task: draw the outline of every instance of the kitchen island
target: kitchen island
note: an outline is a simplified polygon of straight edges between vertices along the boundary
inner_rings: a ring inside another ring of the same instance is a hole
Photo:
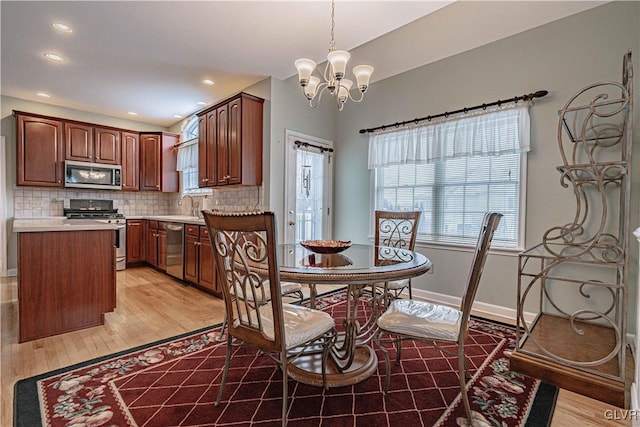
[[[117,225],[90,220],[68,220],[62,217],[36,219],[14,219],[13,229],[18,235],[18,293],[19,343],[104,324],[104,313],[115,310],[116,292],[116,239]]]

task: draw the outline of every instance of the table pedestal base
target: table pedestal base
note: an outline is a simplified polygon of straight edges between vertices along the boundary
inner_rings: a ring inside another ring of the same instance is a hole
[[[356,349],[353,363],[350,368],[344,371],[340,371],[336,366],[330,355],[327,361],[327,383],[330,388],[352,385],[363,381],[370,377],[377,369],[378,360],[374,350],[368,346],[363,346]],[[289,366],[288,370],[289,376],[299,382],[314,386],[323,386],[321,369],[322,363],[322,355],[316,353],[302,356],[295,360]]]

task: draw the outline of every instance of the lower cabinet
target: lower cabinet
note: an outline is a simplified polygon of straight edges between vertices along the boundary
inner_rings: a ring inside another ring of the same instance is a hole
[[[162,271],[166,271],[166,250],[167,244],[166,223],[153,220],[149,220],[147,223],[146,242],[146,259],[147,263]]]
[[[221,296],[221,292],[217,285],[217,281],[215,263],[206,227],[190,224],[186,224],[184,261],[185,269],[184,280],[192,283],[217,296]]]
[[[136,220],[127,220],[126,237],[126,261],[127,265],[132,265],[145,262],[145,233],[144,220],[138,219]]]
[[[18,342],[24,342],[104,324],[104,314],[113,311],[116,305],[116,260],[115,237],[113,230],[81,230],[83,231],[27,232],[18,232],[18,309],[19,335]]]

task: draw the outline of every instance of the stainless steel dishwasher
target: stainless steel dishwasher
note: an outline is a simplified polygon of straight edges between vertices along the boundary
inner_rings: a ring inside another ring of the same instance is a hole
[[[184,224],[180,223],[167,223],[167,230],[166,273],[181,280],[184,278],[183,265],[183,234]]]

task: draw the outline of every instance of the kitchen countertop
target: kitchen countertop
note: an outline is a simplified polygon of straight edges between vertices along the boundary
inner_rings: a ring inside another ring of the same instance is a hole
[[[196,217],[183,215],[155,215],[151,216],[147,215],[143,215],[138,217],[127,217],[127,219],[141,219],[154,220],[166,222],[173,222],[186,223],[191,224],[204,225],[205,223],[203,218]]]
[[[45,217],[41,218],[16,218],[13,222],[13,231],[17,233],[28,232],[70,231],[97,230],[115,230],[119,226],[116,224],[111,224],[89,219],[72,219],[70,220],[65,217]]]
[[[117,228],[117,224],[111,224],[89,219],[72,219],[70,220],[63,216],[54,216],[52,217],[26,218],[15,218],[13,222],[13,231],[17,233],[26,232],[67,231],[94,230],[113,230]],[[139,215],[137,216],[129,216],[125,219],[143,219],[167,222],[176,222],[200,225],[204,225],[205,223],[203,218],[181,215]]]

